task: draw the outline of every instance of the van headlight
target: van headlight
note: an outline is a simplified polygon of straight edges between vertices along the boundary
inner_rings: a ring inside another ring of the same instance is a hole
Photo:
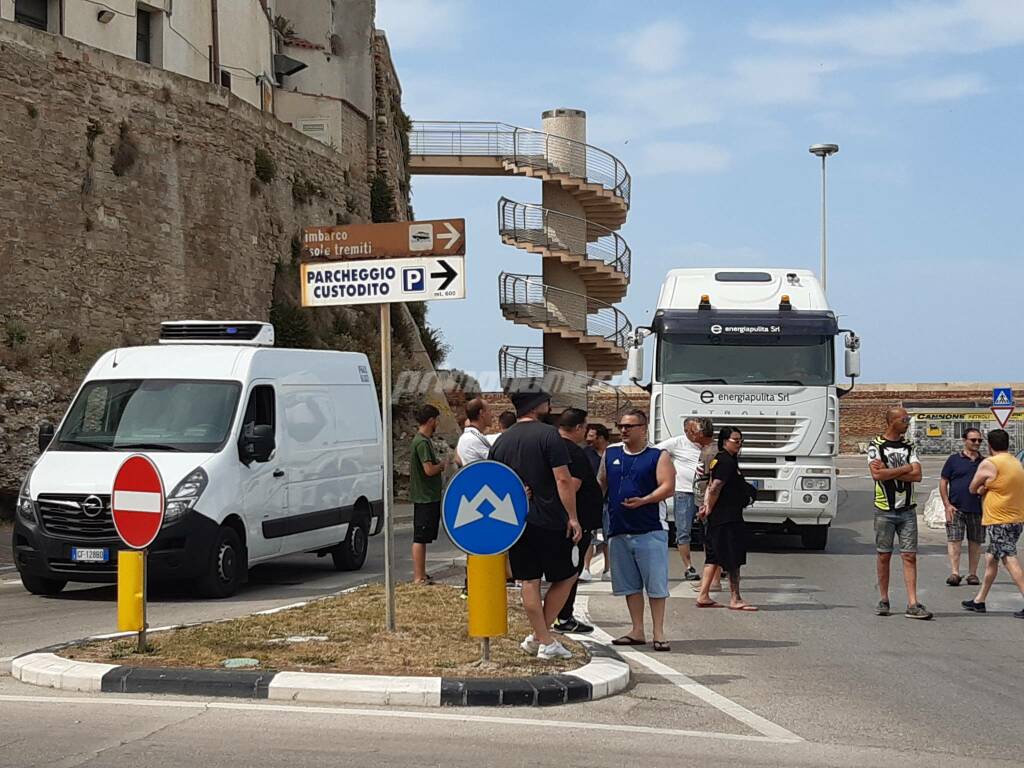
[[[30,484],[31,472],[29,472],[20,488],[17,503],[18,516],[24,521],[32,524],[36,524],[38,519],[36,505],[31,499],[29,487]]]
[[[187,513],[191,511],[208,484],[208,476],[202,468],[196,468],[177,485],[168,497],[165,507],[165,523],[173,523],[184,517]]]
[[[807,491],[829,491],[831,487],[831,478],[821,478],[801,477],[801,489]]]

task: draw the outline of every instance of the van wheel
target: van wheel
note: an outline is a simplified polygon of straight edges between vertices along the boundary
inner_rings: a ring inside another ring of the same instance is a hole
[[[351,523],[345,540],[332,551],[332,558],[336,570],[345,571],[359,570],[363,565],[367,556],[368,542],[368,523],[364,520],[358,520]]]
[[[829,525],[818,525],[816,526],[809,526],[807,530],[801,532],[801,543],[804,548],[810,550],[822,551],[826,549],[829,530]]]
[[[59,594],[65,587],[67,580],[51,579],[32,575],[21,572],[20,576],[22,583],[26,590],[35,595],[50,596]]]
[[[199,590],[204,596],[218,599],[228,597],[236,593],[239,586],[243,581],[246,568],[246,554],[237,533],[230,527],[223,526],[220,529],[203,574],[198,581]]]

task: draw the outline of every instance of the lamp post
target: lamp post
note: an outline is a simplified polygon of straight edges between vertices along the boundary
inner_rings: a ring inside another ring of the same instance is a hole
[[[826,158],[839,152],[839,146],[835,144],[814,144],[809,147],[809,152],[821,158],[822,175],[821,194],[821,261],[820,278],[822,289],[826,291],[827,277],[827,222],[826,199]]]

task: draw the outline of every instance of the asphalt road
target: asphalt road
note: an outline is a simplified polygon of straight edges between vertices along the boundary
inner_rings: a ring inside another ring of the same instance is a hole
[[[435,710],[316,707],[207,700],[65,694],[0,679],[0,766],[162,766],[202,761],[205,766],[322,766],[325,762],[406,766],[453,765],[672,765],[901,766],[1020,765],[1024,623],[1009,616],[1022,602],[1005,576],[996,585],[985,617],[960,612],[959,603],[971,590],[947,587],[943,532],[922,529],[921,598],[937,615],[931,623],[876,615],[869,483],[861,460],[843,460],[843,499],[827,553],[798,550],[795,539],[762,539],[744,572],[744,595],[763,609],[758,614],[696,609],[688,584],[674,580],[667,627],[672,653],[630,652],[635,682],[627,693],[607,700],[546,710]],[[77,637],[110,625],[113,594],[42,600],[0,589],[0,635],[7,650],[24,650],[37,638]],[[183,596],[158,603],[164,621],[239,614],[352,583],[315,561],[283,564],[233,602],[191,603]],[[620,635],[627,625],[624,601],[608,594],[606,583],[587,584],[579,604],[607,635]],[[928,461],[922,501],[935,483],[937,464]],[[899,574],[894,570],[893,605],[904,600]],[[8,629],[12,608],[18,622]]]

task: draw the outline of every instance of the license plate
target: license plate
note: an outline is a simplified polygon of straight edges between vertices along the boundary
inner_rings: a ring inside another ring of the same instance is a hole
[[[105,548],[85,548],[73,547],[71,551],[71,558],[73,562],[98,563],[105,563],[109,561],[109,550]]]

